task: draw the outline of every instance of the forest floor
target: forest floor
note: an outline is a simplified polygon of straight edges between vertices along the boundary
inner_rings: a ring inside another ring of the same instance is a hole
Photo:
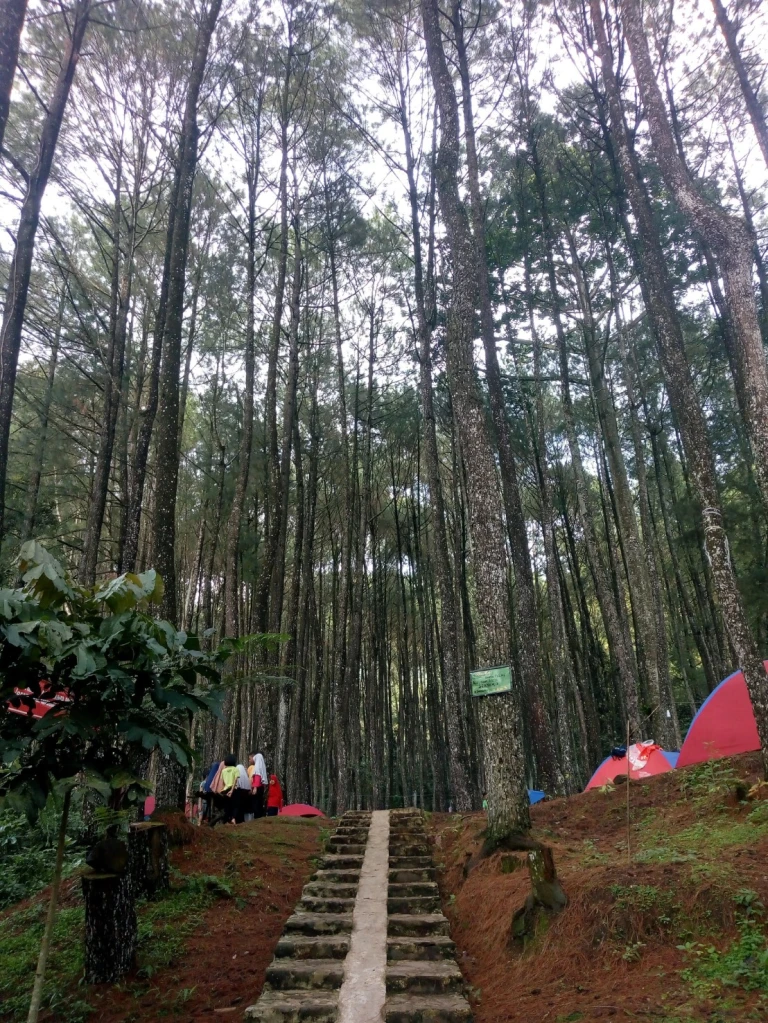
[[[639,1020],[654,1023],[720,1023],[768,1018],[768,785],[749,791],[760,775],[758,755],[711,763],[630,784],[631,864],[627,854],[627,785],[542,803],[532,808],[535,837],[552,847],[559,876],[570,901],[567,910],[543,924],[525,949],[509,941],[512,917],[531,891],[524,853],[498,853],[466,871],[468,860],[479,848],[486,815],[433,815],[431,824],[443,900],[458,949],[457,959],[471,988],[475,1023],[562,1023],[566,1021]]]
[[[83,970],[83,909],[77,876],[65,882],[50,960],[41,1020],[63,1023],[128,1023],[170,1019],[190,1021],[242,1019],[243,1010],[257,1000],[275,945],[307,879],[315,868],[315,859],[326,833],[323,819],[265,818],[235,827],[194,828],[181,819],[173,830],[186,844],[174,846],[171,853],[171,890],[162,897],[139,905],[139,946],[137,971],[120,985],[88,987],[80,983]],[[48,893],[44,892],[0,914],[0,1018],[9,1023],[26,1020]]]
[[[640,1020],[646,1023],[747,1023],[768,1017],[768,785],[749,792],[759,777],[759,757],[749,756],[675,772],[630,785],[631,864],[627,855],[627,789],[624,785],[539,804],[532,810],[535,837],[550,845],[570,904],[559,916],[543,922],[539,933],[524,949],[509,942],[511,919],[530,890],[524,853],[498,853],[464,873],[469,859],[481,846],[485,814],[428,815],[445,908],[458,949],[457,959],[469,986],[476,1023],[592,1023],[601,1020]],[[137,971],[117,987],[82,986],[83,913],[76,874],[65,882],[46,987],[43,1020],[59,1023],[127,1023],[171,1019],[187,1021],[241,1020],[244,1008],[256,1001],[276,942],[334,822],[274,817],[233,828],[197,829],[178,821],[172,856],[171,891],[138,907],[140,939]],[[15,1023],[25,1020],[44,915],[46,891],[0,913],[0,1018]]]

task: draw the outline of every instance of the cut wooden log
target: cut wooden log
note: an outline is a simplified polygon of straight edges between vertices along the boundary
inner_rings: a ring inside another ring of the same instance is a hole
[[[166,824],[148,821],[131,824],[129,832],[129,872],[135,898],[154,896],[159,892],[169,888],[168,838]]]
[[[82,886],[85,909],[85,979],[87,983],[115,983],[134,967],[137,941],[137,921],[130,875],[127,871],[121,875],[89,872],[82,875]]]

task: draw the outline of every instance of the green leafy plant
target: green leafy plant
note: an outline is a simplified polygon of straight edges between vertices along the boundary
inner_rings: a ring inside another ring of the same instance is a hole
[[[733,897],[738,909],[737,923],[738,937],[726,950],[719,950],[715,946],[691,941],[678,947],[687,953],[693,961],[691,966],[682,972],[683,978],[690,983],[700,995],[706,996],[718,987],[737,987],[744,990],[768,993],[768,945],[763,924],[764,907],[757,894],[752,889],[740,889]]]
[[[93,790],[113,812],[143,798],[150,787],[132,768],[137,750],[155,749],[188,767],[193,755],[186,736],[189,717],[199,711],[218,712],[220,666],[233,650],[231,644],[210,653],[203,652],[198,639],[151,615],[150,607],[162,598],[163,582],[153,569],[138,575],[127,573],[96,587],[80,586],[54,557],[35,540],[22,546],[17,564],[22,586],[0,590],[0,804],[23,811],[32,822],[51,798],[59,808],[60,818],[48,916],[43,934],[29,1014],[32,1023],[38,1016],[61,879],[72,790],[76,787]],[[43,717],[35,717],[32,708],[42,699],[55,705]]]

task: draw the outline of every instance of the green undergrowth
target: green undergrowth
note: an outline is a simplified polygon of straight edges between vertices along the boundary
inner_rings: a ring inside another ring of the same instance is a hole
[[[155,900],[138,904],[138,937],[137,960],[139,981],[128,986],[139,998],[156,972],[179,961],[184,954],[187,938],[202,926],[205,912],[218,900],[234,898],[241,907],[247,905],[243,897],[254,895],[261,884],[258,878],[240,882],[236,877],[201,874],[182,875],[174,870],[171,889]],[[26,1019],[31,988],[42,934],[46,905],[41,903],[7,915],[0,923],[0,1018],[9,1023],[19,1023]],[[58,1023],[83,1023],[93,1011],[85,998],[88,989],[82,986],[84,910],[81,904],[60,909],[55,927],[42,1008],[50,1010]]]
[[[739,989],[746,992],[760,992],[764,1008],[768,1011],[768,943],[765,926],[765,908],[754,891],[742,888],[735,895],[737,936],[724,947],[718,947],[714,944],[691,941],[679,947],[688,957],[690,964],[681,974],[697,998],[715,998],[728,990]]]
[[[674,823],[665,821],[655,809],[645,813],[637,826],[638,848],[634,858],[638,863],[682,863],[699,864],[702,873],[717,872],[723,869],[722,854],[733,848],[752,848],[757,841],[768,838],[768,804],[761,802],[746,811],[720,806],[712,808],[710,812],[695,823],[682,829],[675,828]]]

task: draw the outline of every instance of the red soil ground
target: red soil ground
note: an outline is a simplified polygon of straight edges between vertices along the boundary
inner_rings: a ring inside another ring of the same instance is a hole
[[[743,888],[753,889],[768,907],[768,829],[755,827],[753,840],[747,815],[756,802],[743,803],[734,793],[730,767],[718,766],[718,785],[700,773],[674,772],[630,785],[632,846],[644,849],[650,861],[627,863],[626,786],[543,803],[532,808],[534,836],[553,848],[559,876],[570,902],[565,912],[545,922],[541,932],[524,950],[510,940],[510,921],[531,890],[524,853],[496,853],[465,872],[469,859],[481,848],[485,814],[433,815],[432,826],[444,904],[458,949],[458,960],[470,988],[476,1023],[555,1023],[559,1021],[652,1020],[661,1023],[745,1021],[766,1018],[768,1006],[758,993],[732,989],[702,991],[679,976],[691,963],[692,955],[677,947],[688,939],[726,948],[736,935],[734,893]],[[733,775],[751,783],[757,780],[758,758],[746,757],[733,761]],[[682,832],[688,838],[678,862],[669,862],[668,849],[656,851]]]
[[[323,819],[265,818],[235,827],[190,828],[192,843],[172,849],[171,864],[183,873],[231,877],[236,897],[220,899],[202,913],[202,920],[186,939],[184,955],[170,966],[159,970],[148,980],[130,976],[119,987],[88,988],[87,1000],[96,1008],[92,1019],[98,1023],[147,1023],[167,1017],[183,1021],[243,1019],[243,1010],[257,1000],[276,943],[306,881],[315,868],[313,858],[318,854]]]

